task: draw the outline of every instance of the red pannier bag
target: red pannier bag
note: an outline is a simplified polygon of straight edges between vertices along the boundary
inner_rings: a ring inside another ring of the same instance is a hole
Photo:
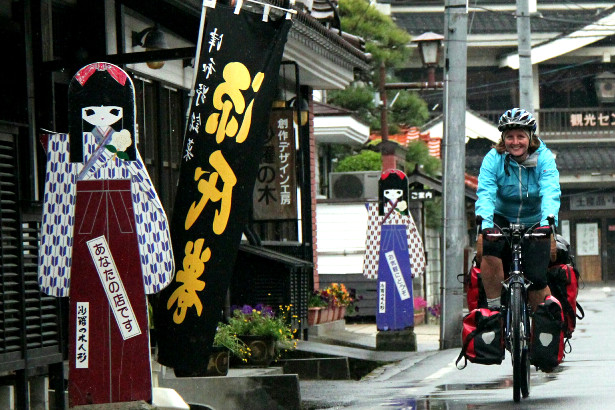
[[[576,326],[576,319],[584,319],[584,311],[577,301],[578,292],[579,272],[573,265],[567,264],[559,264],[549,268],[547,275],[548,284],[552,294],[556,298],[560,301],[564,314],[565,328],[565,335],[567,339],[571,338],[573,332]]]
[[[462,358],[465,358],[465,363],[460,369],[465,368],[468,360],[473,363],[489,365],[494,364],[501,364],[504,356],[503,318],[500,311],[485,309],[475,309],[465,316],[463,320],[462,339],[463,342],[462,349],[456,361],[456,366]]]
[[[480,269],[477,265],[476,260],[474,260],[471,268],[466,278],[466,295],[468,310],[470,312],[474,310],[487,305],[485,292],[482,284],[482,280],[480,274]]]
[[[565,327],[564,315],[561,304],[555,297],[550,295],[545,298],[545,302],[539,304],[533,315],[532,328],[530,342],[530,363],[542,370],[548,372],[561,363],[565,355],[564,351],[565,337],[564,331]]]

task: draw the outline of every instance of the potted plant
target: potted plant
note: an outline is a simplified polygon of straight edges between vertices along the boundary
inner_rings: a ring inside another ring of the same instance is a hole
[[[424,323],[425,319],[425,309],[427,306],[427,301],[423,298],[419,296],[415,297],[414,298],[414,302],[413,300],[414,308],[414,322],[415,326],[418,324]]]
[[[442,304],[438,303],[428,307],[427,310],[431,316],[428,317],[432,318],[433,323],[437,324],[439,321],[441,313],[441,305]]]
[[[343,283],[332,283],[326,290],[329,295],[331,296],[331,300],[334,307],[336,307],[336,315],[334,319],[335,320],[343,319],[345,315],[347,309],[354,301],[353,297],[351,296],[350,292]]]
[[[245,362],[250,355],[250,351],[246,344],[240,339],[235,331],[235,329],[227,324],[219,323],[214,338],[214,342],[213,344],[214,348],[226,348],[229,353]]]
[[[319,323],[321,319],[321,311],[328,307],[328,301],[323,297],[322,293],[318,290],[314,290],[310,296],[308,300],[308,325],[312,326]]]
[[[288,350],[296,348],[296,342],[293,337],[296,330],[292,329],[286,317],[291,306],[280,306],[276,313],[271,307],[259,304],[254,307],[247,305],[233,308],[232,316],[227,323],[220,323],[218,327],[218,333],[222,332],[223,335],[233,335],[246,346],[247,354],[243,353],[241,343],[239,349],[230,350],[233,355],[252,365],[267,366],[280,355],[282,350]]]

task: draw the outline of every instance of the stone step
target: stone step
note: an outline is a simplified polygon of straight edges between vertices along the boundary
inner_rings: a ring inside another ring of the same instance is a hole
[[[289,359],[281,360],[282,368],[285,374],[297,374],[300,380],[347,380],[351,379],[349,361],[347,357],[334,357],[332,358],[311,358]]]

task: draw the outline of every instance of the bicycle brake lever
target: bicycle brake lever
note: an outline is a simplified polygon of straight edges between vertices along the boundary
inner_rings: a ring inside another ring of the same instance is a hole
[[[550,227],[553,234],[553,235],[557,235],[555,221],[555,216],[553,215],[549,215],[547,218],[548,224],[549,222],[549,227]]]

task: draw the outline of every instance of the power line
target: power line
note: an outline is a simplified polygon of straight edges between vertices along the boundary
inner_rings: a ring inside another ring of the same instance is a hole
[[[561,22],[578,24],[595,25],[607,27],[615,27],[615,24],[609,24],[599,23],[595,20],[589,20],[569,19],[554,17],[550,17],[539,14],[537,15],[531,15],[530,18],[533,19],[538,19],[548,21]],[[474,8],[480,10],[495,14],[501,15],[505,15],[515,17],[514,12],[503,11],[495,10],[485,7],[477,6],[475,4]],[[476,11],[472,12],[475,13]]]

